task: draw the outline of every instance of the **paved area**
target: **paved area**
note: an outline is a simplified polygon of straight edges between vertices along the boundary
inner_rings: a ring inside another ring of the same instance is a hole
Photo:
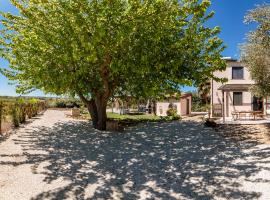
[[[154,199],[255,199],[270,199],[270,146],[252,141],[237,141],[227,137],[222,137],[209,128],[204,128],[200,123],[189,121],[166,123],[158,123],[140,124],[121,133],[102,133],[92,129],[88,122],[76,121],[65,117],[65,112],[49,110],[33,122],[20,129],[14,134],[0,144],[0,199],[6,200],[43,199]]]

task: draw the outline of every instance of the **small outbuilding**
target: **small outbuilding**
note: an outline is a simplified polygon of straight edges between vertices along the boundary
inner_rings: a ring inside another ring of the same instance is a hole
[[[156,115],[159,116],[167,116],[167,112],[170,107],[174,107],[177,111],[177,114],[181,116],[187,116],[191,114],[192,100],[192,94],[188,93],[184,93],[186,94],[183,94],[179,97],[173,96],[175,97],[169,97],[162,101],[157,101],[156,104]]]

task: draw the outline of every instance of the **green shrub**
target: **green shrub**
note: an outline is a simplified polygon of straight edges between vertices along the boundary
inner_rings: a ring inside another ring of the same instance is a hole
[[[67,106],[66,107],[66,102],[62,101],[58,101],[57,103],[56,101],[56,107],[59,108],[66,108]]]
[[[19,104],[19,115],[20,123],[24,123],[26,120],[27,115],[26,108],[25,104],[24,103],[20,103],[22,104]]]
[[[181,116],[176,114],[177,115],[172,116],[172,120],[180,120],[181,118]]]
[[[11,112],[12,120],[14,127],[19,127],[20,123],[20,119],[19,112],[18,104],[14,104],[12,107]]]
[[[167,116],[173,116],[177,115],[177,110],[173,108],[169,108],[167,111]]]
[[[169,118],[169,120],[180,120],[181,119],[180,115],[177,114],[177,107],[175,106],[171,103],[170,105],[169,103],[169,107],[166,113]]]
[[[5,109],[4,104],[1,100],[0,102],[0,132],[1,134],[2,126],[2,120],[4,120],[5,116]]]
[[[167,121],[180,120],[181,118],[181,116],[179,115],[176,115],[172,116],[167,116],[161,117],[162,122],[163,121]]]

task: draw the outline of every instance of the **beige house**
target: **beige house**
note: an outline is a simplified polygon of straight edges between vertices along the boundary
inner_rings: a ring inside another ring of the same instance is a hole
[[[229,80],[225,83],[222,83],[211,80],[211,106],[212,104],[211,115],[213,117],[232,117],[232,113],[235,111],[261,111],[265,113],[263,114],[268,114],[267,98],[257,97],[253,95],[250,91],[250,86],[255,82],[251,79],[249,71],[241,62],[231,58],[224,58],[227,63],[227,67],[225,71],[215,71],[214,76],[221,78],[226,78]]]
[[[180,98],[172,97],[174,98],[167,98],[166,100],[157,102],[156,105],[156,115],[159,116],[167,116],[167,112],[169,108],[170,104],[177,110],[177,114],[181,116],[186,116],[191,114],[192,98],[192,94],[187,93],[180,96]]]

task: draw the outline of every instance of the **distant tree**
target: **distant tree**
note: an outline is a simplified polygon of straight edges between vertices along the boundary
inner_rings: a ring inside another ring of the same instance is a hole
[[[242,60],[248,68],[251,74],[252,79],[254,79],[256,83],[251,89],[259,96],[265,96],[270,95],[270,4],[264,4],[250,11],[245,18],[245,23],[250,23],[254,22],[258,24],[257,28],[253,31],[248,34],[247,42],[241,46],[241,54]]]
[[[212,71],[224,69],[225,65],[219,56],[224,49],[223,42],[216,36],[220,31],[219,27],[209,28],[204,25],[207,20],[213,16],[213,12],[206,12],[210,4],[210,0],[148,0],[144,1],[136,0],[71,0],[46,0],[24,1],[10,0],[20,11],[19,17],[5,12],[1,14],[3,18],[1,22],[4,26],[0,39],[0,56],[8,60],[10,64],[10,70],[1,70],[10,80],[18,81],[18,92],[26,92],[32,89],[40,89],[46,92],[60,95],[68,93],[79,96],[90,112],[94,127],[101,130],[106,129],[106,108],[109,98],[115,94],[119,95],[126,94],[142,97],[154,97],[168,89],[178,89],[180,84],[196,84],[202,75],[212,77]]]
[[[206,78],[206,79],[202,81],[202,82],[198,84],[198,93],[200,97],[204,104],[208,104],[210,102],[208,101],[210,98],[210,93],[211,89],[210,78]]]

